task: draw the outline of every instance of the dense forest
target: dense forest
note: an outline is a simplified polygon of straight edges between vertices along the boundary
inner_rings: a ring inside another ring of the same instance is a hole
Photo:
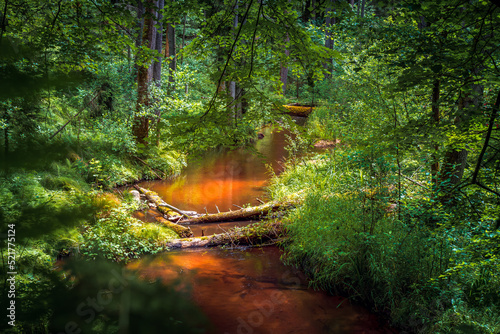
[[[288,132],[287,156],[282,173],[271,174],[266,190],[269,203],[288,203],[254,229],[266,234],[266,228],[280,226],[279,239],[284,264],[300,268],[307,276],[312,287],[345,297],[368,308],[400,333],[500,333],[500,4],[493,0],[396,1],[392,0],[56,0],[1,0],[0,7],[0,201],[2,333],[206,333],[206,318],[178,285],[144,280],[125,271],[124,264],[143,255],[169,251],[168,241],[179,238],[179,231],[154,222],[141,222],[132,213],[146,208],[127,188],[139,181],[171,178],[211,151],[245,149],[248,155],[258,155],[252,147],[264,126]],[[304,126],[298,126],[289,114],[293,109],[311,111]],[[330,147],[322,150],[313,149],[318,141]]]

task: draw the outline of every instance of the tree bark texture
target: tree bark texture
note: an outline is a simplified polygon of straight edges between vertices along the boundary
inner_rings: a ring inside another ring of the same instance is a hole
[[[185,212],[163,201],[158,195],[158,194],[150,190],[141,187],[137,185],[134,185],[134,188],[138,190],[142,194],[146,195],[147,199],[156,205],[158,210],[159,211],[164,214],[169,215],[170,213],[168,212],[173,211],[187,218],[190,218]]]
[[[439,106],[440,90],[440,82],[437,78],[434,83],[432,93],[431,104],[432,102],[432,121],[433,125],[437,127],[440,121],[440,110]],[[434,148],[436,154],[433,154],[431,157],[433,161],[431,167],[431,176],[432,186],[435,191],[437,190],[438,186],[439,161],[437,155],[436,155],[440,147],[436,144]]]
[[[175,83],[174,74],[176,70],[177,65],[176,52],[175,29],[176,28],[169,23],[168,26],[167,36],[168,42],[168,52],[170,60],[169,67],[169,77],[170,89],[173,90],[175,89]]]
[[[263,204],[259,206],[251,207],[233,211],[217,213],[218,214],[209,214],[194,218],[190,218],[179,221],[179,224],[191,224],[210,223],[226,221],[242,220],[251,218],[264,216],[272,212],[288,208],[297,204],[297,201],[291,201],[281,202],[270,202]]]
[[[330,30],[332,26],[332,25],[336,23],[336,21],[335,17],[332,17],[335,3],[335,0],[330,0],[329,2],[329,6],[325,11],[325,24],[326,28],[325,39],[325,47],[331,50],[333,50],[333,46],[334,44],[331,31]],[[327,71],[330,70],[331,65],[333,60],[330,57],[328,63],[324,64],[324,66]],[[331,74],[328,74],[327,77],[330,77]]]
[[[441,201],[444,202],[451,198],[451,193],[456,185],[461,181],[466,166],[466,162],[468,154],[468,150],[464,148],[458,149],[452,148],[446,152],[443,160],[443,164],[440,176],[440,190],[445,193],[442,197]],[[462,121],[462,117],[466,117],[468,115],[460,115],[465,113],[468,108],[471,101],[470,96],[464,96],[459,99],[458,108],[459,113],[453,122],[458,127]]]
[[[238,112],[236,103],[236,97],[237,83],[234,81],[230,81],[229,84],[229,92],[231,100],[232,100],[230,104],[230,113],[232,117],[231,117],[234,121],[234,123],[237,127],[238,117]],[[235,13],[233,21],[232,29],[232,33],[233,37],[234,38],[236,30],[238,26],[238,16],[237,12],[238,8],[238,2],[236,2],[235,7]]]
[[[158,26],[156,34],[155,48],[160,55],[156,59],[156,60],[153,64],[153,79],[158,87],[161,85],[161,80],[162,60],[161,53],[162,55],[163,37],[163,16],[160,11],[164,8],[164,0],[158,0],[158,7],[157,18]]]
[[[141,0],[137,0],[137,16],[138,20],[137,23],[137,27],[138,31],[137,36],[135,43],[135,46],[137,49],[141,47],[142,43],[143,34],[144,26],[144,6]],[[136,54],[135,59],[134,70],[136,71],[133,73],[138,73],[139,66],[138,65],[138,55],[140,54]]]
[[[180,238],[188,238],[193,237],[193,233],[189,227],[183,226],[172,222],[162,217],[155,217],[155,218],[159,223],[168,228],[172,230],[178,234]]]
[[[193,248],[212,247],[225,245],[232,246],[249,246],[266,244],[275,242],[284,235],[284,229],[281,222],[274,222],[267,225],[263,228],[253,230],[251,229],[244,229],[240,230],[236,229],[231,230],[226,233],[212,235],[212,236],[173,240],[164,245],[171,249],[188,248]]]
[[[149,118],[145,116],[141,116],[140,113],[141,107],[149,105],[149,101],[148,86],[152,78],[149,74],[151,65],[148,61],[148,63],[139,65],[137,76],[138,90],[136,111],[137,113],[134,119],[133,132],[135,138],[138,143],[146,145],[149,134]],[[142,46],[150,49],[154,49],[154,45],[156,38],[155,34],[156,30],[154,26],[155,6],[155,1],[149,0],[146,4],[142,42]]]
[[[282,84],[282,90],[284,96],[286,92],[286,91],[288,75],[288,71],[289,71],[288,67],[282,62],[281,63],[280,72],[280,76]],[[290,39],[288,33],[286,35],[285,41],[284,52],[286,59],[290,56],[290,51],[287,47],[288,42],[289,44]]]

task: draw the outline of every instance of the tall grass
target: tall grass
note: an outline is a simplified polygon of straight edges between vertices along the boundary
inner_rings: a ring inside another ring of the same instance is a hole
[[[289,238],[284,244],[284,259],[286,263],[299,266],[307,272],[312,286],[336,293],[345,294],[372,307],[376,311],[390,319],[395,326],[412,332],[445,333],[460,332],[464,328],[471,328],[478,333],[497,333],[499,329],[499,317],[493,315],[490,311],[482,313],[482,309],[498,309],[498,299],[489,299],[481,305],[475,305],[467,301],[466,290],[468,285],[472,290],[472,272],[467,279],[464,273],[452,274],[449,269],[456,265],[454,249],[457,239],[463,230],[448,228],[453,216],[438,210],[432,211],[426,205],[427,195],[415,188],[410,187],[400,196],[398,189],[395,159],[388,155],[380,155],[375,146],[365,151],[345,147],[308,158],[299,164],[291,164],[283,174],[273,179],[269,191],[274,200],[298,193],[304,198],[303,204],[289,214],[284,221],[289,232]],[[499,279],[488,275],[487,282],[475,280],[474,293],[484,299],[496,291],[486,284],[498,286]],[[471,261],[470,253],[461,261]],[[440,221],[438,227],[428,221]]]

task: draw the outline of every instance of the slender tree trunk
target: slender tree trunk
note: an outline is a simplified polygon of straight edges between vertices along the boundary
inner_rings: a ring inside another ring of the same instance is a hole
[[[182,39],[181,46],[181,51],[185,46],[186,28],[187,16],[187,15],[184,16],[183,25]],[[180,64],[183,65],[184,61],[184,57],[182,52],[181,55]]]
[[[325,14],[325,26],[326,30],[325,39],[325,47],[331,50],[333,49],[333,44],[334,46],[331,30],[332,25],[336,23],[336,21],[335,17],[332,17],[333,13],[333,9],[335,4],[335,0],[330,0],[329,3],[329,7],[326,9]],[[325,70],[329,71],[333,60],[330,57],[328,64],[324,64]],[[328,74],[327,77],[331,77],[331,74]]]
[[[141,107],[149,105],[149,101],[148,86],[152,78],[149,74],[151,65],[150,61],[146,64],[140,65],[138,67],[137,81],[138,85],[137,105],[137,109],[132,130],[136,141],[141,144],[147,145],[147,138],[149,135],[149,118],[145,116],[140,116],[141,111]],[[142,42],[142,46],[150,49],[154,49],[154,43],[156,38],[155,33],[156,31],[154,27],[155,6],[155,2],[151,0],[148,0],[146,8],[146,14],[144,20],[144,25]]]
[[[164,0],[159,0],[158,3],[157,21],[158,27],[156,33],[155,49],[158,51],[159,55],[153,63],[153,80],[157,87],[161,87],[162,58],[163,36],[163,16],[160,11],[164,8]],[[156,146],[159,146],[160,142],[160,134],[161,110],[160,108],[155,111],[156,119]]]
[[[176,70],[177,65],[176,64],[177,59],[176,58],[176,50],[175,31],[175,27],[172,26],[172,24],[168,24],[168,30],[167,37],[169,41],[168,40],[169,54],[170,59],[169,70],[170,70],[169,77],[170,89],[173,90],[175,89],[175,83],[174,74]]]
[[[4,128],[4,151],[6,160],[4,161],[7,161],[9,150],[9,127],[8,125],[6,126]],[[10,118],[6,109],[4,116],[5,114],[5,122],[8,124]]]
[[[169,37],[169,31],[171,28],[171,27],[170,23],[167,23],[167,25],[165,29],[166,33],[165,45],[164,56],[167,60],[169,58],[170,54],[170,47],[169,42],[170,44]]]
[[[6,28],[7,12],[9,0],[6,0],[4,6],[3,11],[0,11],[0,46],[3,36],[3,34],[6,30]]]
[[[365,10],[365,4],[366,0],[361,0],[361,18],[364,18]]]
[[[316,21],[317,17],[316,2],[316,0],[312,0],[311,3],[312,9],[311,13],[311,17],[313,21]]]
[[[238,111],[234,103],[235,103],[236,97],[236,86],[237,86],[235,81],[230,81],[229,84],[229,91],[230,97],[232,101],[230,106],[231,110],[232,117],[234,120],[234,125],[237,126],[238,118]],[[238,13],[237,15],[238,7],[238,0],[235,5],[235,13],[233,21],[232,32],[233,38],[235,38],[235,33],[238,26]]]
[[[148,47],[152,50],[156,50],[156,43],[157,27],[156,29],[157,23],[157,13],[156,9],[158,8],[158,0],[153,0],[152,4],[153,6],[153,11],[154,15],[152,19],[152,30],[153,30],[150,37],[151,39],[149,42]],[[153,59],[148,69],[148,83],[152,82],[153,80],[153,74],[155,59]]]
[[[281,62],[280,73],[280,77],[282,84],[282,89],[283,95],[285,95],[287,86],[288,74],[289,69],[288,68],[283,62]],[[286,35],[285,41],[284,52],[286,61],[287,61],[289,56],[290,56],[290,51],[287,47],[288,44],[290,40],[288,33]]]
[[[432,122],[436,128],[439,124],[440,120],[440,110],[439,106],[440,92],[440,80],[436,79],[433,86],[431,103],[432,101]],[[434,147],[435,153],[431,156],[432,162],[431,169],[432,185],[435,193],[437,191],[438,187],[439,160],[438,159],[437,153],[440,147],[436,144]]]
[[[442,169],[440,175],[440,184],[439,191],[443,194],[440,198],[440,201],[444,204],[448,203],[451,204],[450,199],[452,199],[452,192],[454,188],[461,180],[466,166],[466,162],[468,154],[468,150],[464,148],[460,149],[452,148],[446,152],[443,161]],[[458,116],[454,119],[454,125],[459,126],[470,103],[470,99],[467,95],[463,97],[460,97],[458,105]]]
[[[138,20],[137,25],[138,32],[135,44],[136,49],[140,48],[142,44],[143,33],[144,29],[144,6],[142,1],[138,0],[137,3],[137,16]],[[135,57],[134,69],[134,73],[138,73],[138,58],[139,52],[138,52]]]
[[[164,0],[158,0],[158,16],[157,20],[158,22],[158,26],[156,34],[155,48],[160,55],[156,59],[156,60],[153,64],[153,79],[158,87],[161,85],[162,56],[161,58],[163,39],[163,17],[160,11],[164,8]]]
[[[306,23],[310,21],[311,13],[310,9],[311,5],[311,0],[306,0],[305,3],[302,19],[304,23]]]

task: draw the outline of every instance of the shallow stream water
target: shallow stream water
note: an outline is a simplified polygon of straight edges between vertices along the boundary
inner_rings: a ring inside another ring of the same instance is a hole
[[[146,279],[159,279],[169,282],[179,278],[192,289],[192,298],[208,316],[214,327],[208,332],[217,334],[236,333],[284,333],[394,333],[386,327],[381,326],[376,317],[365,309],[351,304],[348,300],[308,288],[307,280],[301,272],[282,263],[280,259],[281,251],[276,247],[267,247],[230,250],[208,249],[173,251],[145,258],[130,264],[128,268],[136,270]],[[246,204],[259,205],[257,198],[265,199],[265,187],[272,173],[280,173],[282,160],[288,155],[285,148],[286,133],[263,129],[264,138],[256,141],[255,146],[260,155],[252,154],[245,150],[207,153],[199,163],[193,163],[175,180],[145,182],[140,185],[155,191],[168,203],[181,209],[212,213],[237,209]],[[235,222],[237,223],[205,224],[191,227],[196,236],[220,233],[236,225],[240,226],[251,222]],[[146,220],[154,219],[155,212],[150,211],[139,217]]]

